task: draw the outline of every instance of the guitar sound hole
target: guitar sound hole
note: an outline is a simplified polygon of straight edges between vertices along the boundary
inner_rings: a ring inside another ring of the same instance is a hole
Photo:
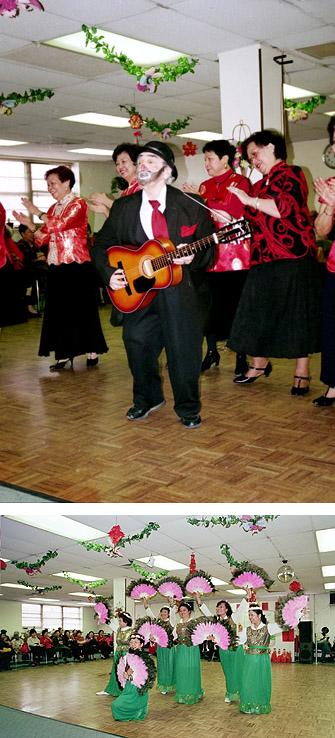
[[[154,287],[155,283],[155,278],[149,279],[142,276],[134,280],[133,285],[137,293],[143,293]]]

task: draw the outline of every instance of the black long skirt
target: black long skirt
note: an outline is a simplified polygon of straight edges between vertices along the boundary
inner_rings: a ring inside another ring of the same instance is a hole
[[[14,270],[11,263],[7,261],[5,265],[0,270],[0,327],[13,325],[27,321],[27,311],[25,295],[26,289],[26,283],[24,274],[24,270]]]
[[[228,346],[238,352],[243,352],[253,356],[268,356],[280,358],[299,358],[320,351],[321,339],[322,292],[320,265],[309,255],[300,259],[289,259],[273,261],[252,267],[248,275],[234,320]]]
[[[107,352],[108,348],[102,331],[98,309],[98,303],[94,268],[90,262],[80,264],[73,262],[69,264],[53,265],[49,266],[45,308],[39,350],[39,356],[49,356],[50,351],[54,351],[56,360],[69,358],[88,353],[94,353],[101,354]]]
[[[327,272],[325,280],[324,308],[323,323],[322,349],[321,362],[321,373],[320,380],[329,386],[335,387],[335,273]]]
[[[210,307],[208,320],[205,329],[206,336],[215,334],[216,340],[224,340],[229,337],[233,321],[246,279],[248,274],[248,270],[237,270],[239,271],[215,272],[209,272],[208,277],[210,296]]]

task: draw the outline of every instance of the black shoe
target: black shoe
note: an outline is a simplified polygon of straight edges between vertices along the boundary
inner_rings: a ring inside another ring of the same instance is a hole
[[[58,372],[64,370],[67,365],[70,364],[71,368],[73,368],[73,358],[67,358],[69,359],[61,360],[57,361],[57,362],[49,367],[50,372]]]
[[[249,366],[246,358],[246,354],[242,353],[237,353],[236,356],[236,363],[234,373],[235,375],[239,375],[246,374],[249,368]]]
[[[249,367],[250,369],[254,369],[262,373],[258,375],[253,377],[248,377],[243,374],[236,377],[232,382],[239,384],[249,384],[254,382],[263,375],[267,377],[271,374],[272,370],[272,365],[269,361],[264,368],[258,367]]]
[[[145,418],[151,413],[159,409],[166,404],[165,399],[156,405],[149,408],[143,408],[132,406],[127,412],[126,416],[128,420],[140,420]]]
[[[181,418],[181,423],[188,429],[192,429],[196,428],[200,426],[202,421],[200,415],[198,415],[191,418]]]
[[[296,386],[292,386],[291,391],[291,395],[294,396],[302,396],[306,395],[309,391],[310,388],[308,383],[308,385],[308,386],[301,387],[301,381],[304,380],[310,382],[311,378],[310,376],[304,376],[294,375],[294,379],[298,379],[298,385]]]
[[[96,358],[87,358],[86,361],[86,366],[88,367],[92,367],[97,365],[99,360],[99,357],[94,357]]]
[[[213,366],[218,367],[220,362],[220,355],[217,350],[218,349],[214,349],[212,350],[208,350],[204,359],[202,362],[201,369],[202,374],[203,372],[208,370]]]
[[[335,402],[335,397],[328,397],[326,392],[326,395],[323,395],[313,400],[313,404],[316,406],[323,407],[328,407],[334,404]],[[328,388],[327,392],[328,392],[329,388]]]

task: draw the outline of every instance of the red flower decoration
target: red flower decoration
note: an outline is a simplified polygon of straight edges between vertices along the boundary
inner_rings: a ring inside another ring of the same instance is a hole
[[[197,572],[197,567],[194,553],[192,553],[191,556],[189,568],[189,573],[191,574],[195,574],[193,573]]]
[[[28,567],[24,569],[27,575],[32,576],[42,573],[40,568],[32,568]]]
[[[125,535],[123,531],[121,529],[119,525],[114,525],[108,533],[109,536],[113,545],[116,546],[119,542],[124,536]]]
[[[187,141],[184,145],[183,143],[182,149],[185,157],[186,156],[192,156],[196,154],[197,152],[197,147],[192,141]]]
[[[4,561],[0,559],[0,568],[1,570],[5,570],[7,567],[7,563]]]
[[[302,590],[302,586],[300,582],[296,580],[295,580],[290,583],[289,588],[292,592],[298,592]]]

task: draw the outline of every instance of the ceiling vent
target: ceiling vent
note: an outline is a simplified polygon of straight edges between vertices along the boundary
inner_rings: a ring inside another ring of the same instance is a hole
[[[314,58],[322,60],[331,57],[335,57],[335,40],[334,42],[330,42],[318,45],[311,46],[297,49],[301,52]]]

